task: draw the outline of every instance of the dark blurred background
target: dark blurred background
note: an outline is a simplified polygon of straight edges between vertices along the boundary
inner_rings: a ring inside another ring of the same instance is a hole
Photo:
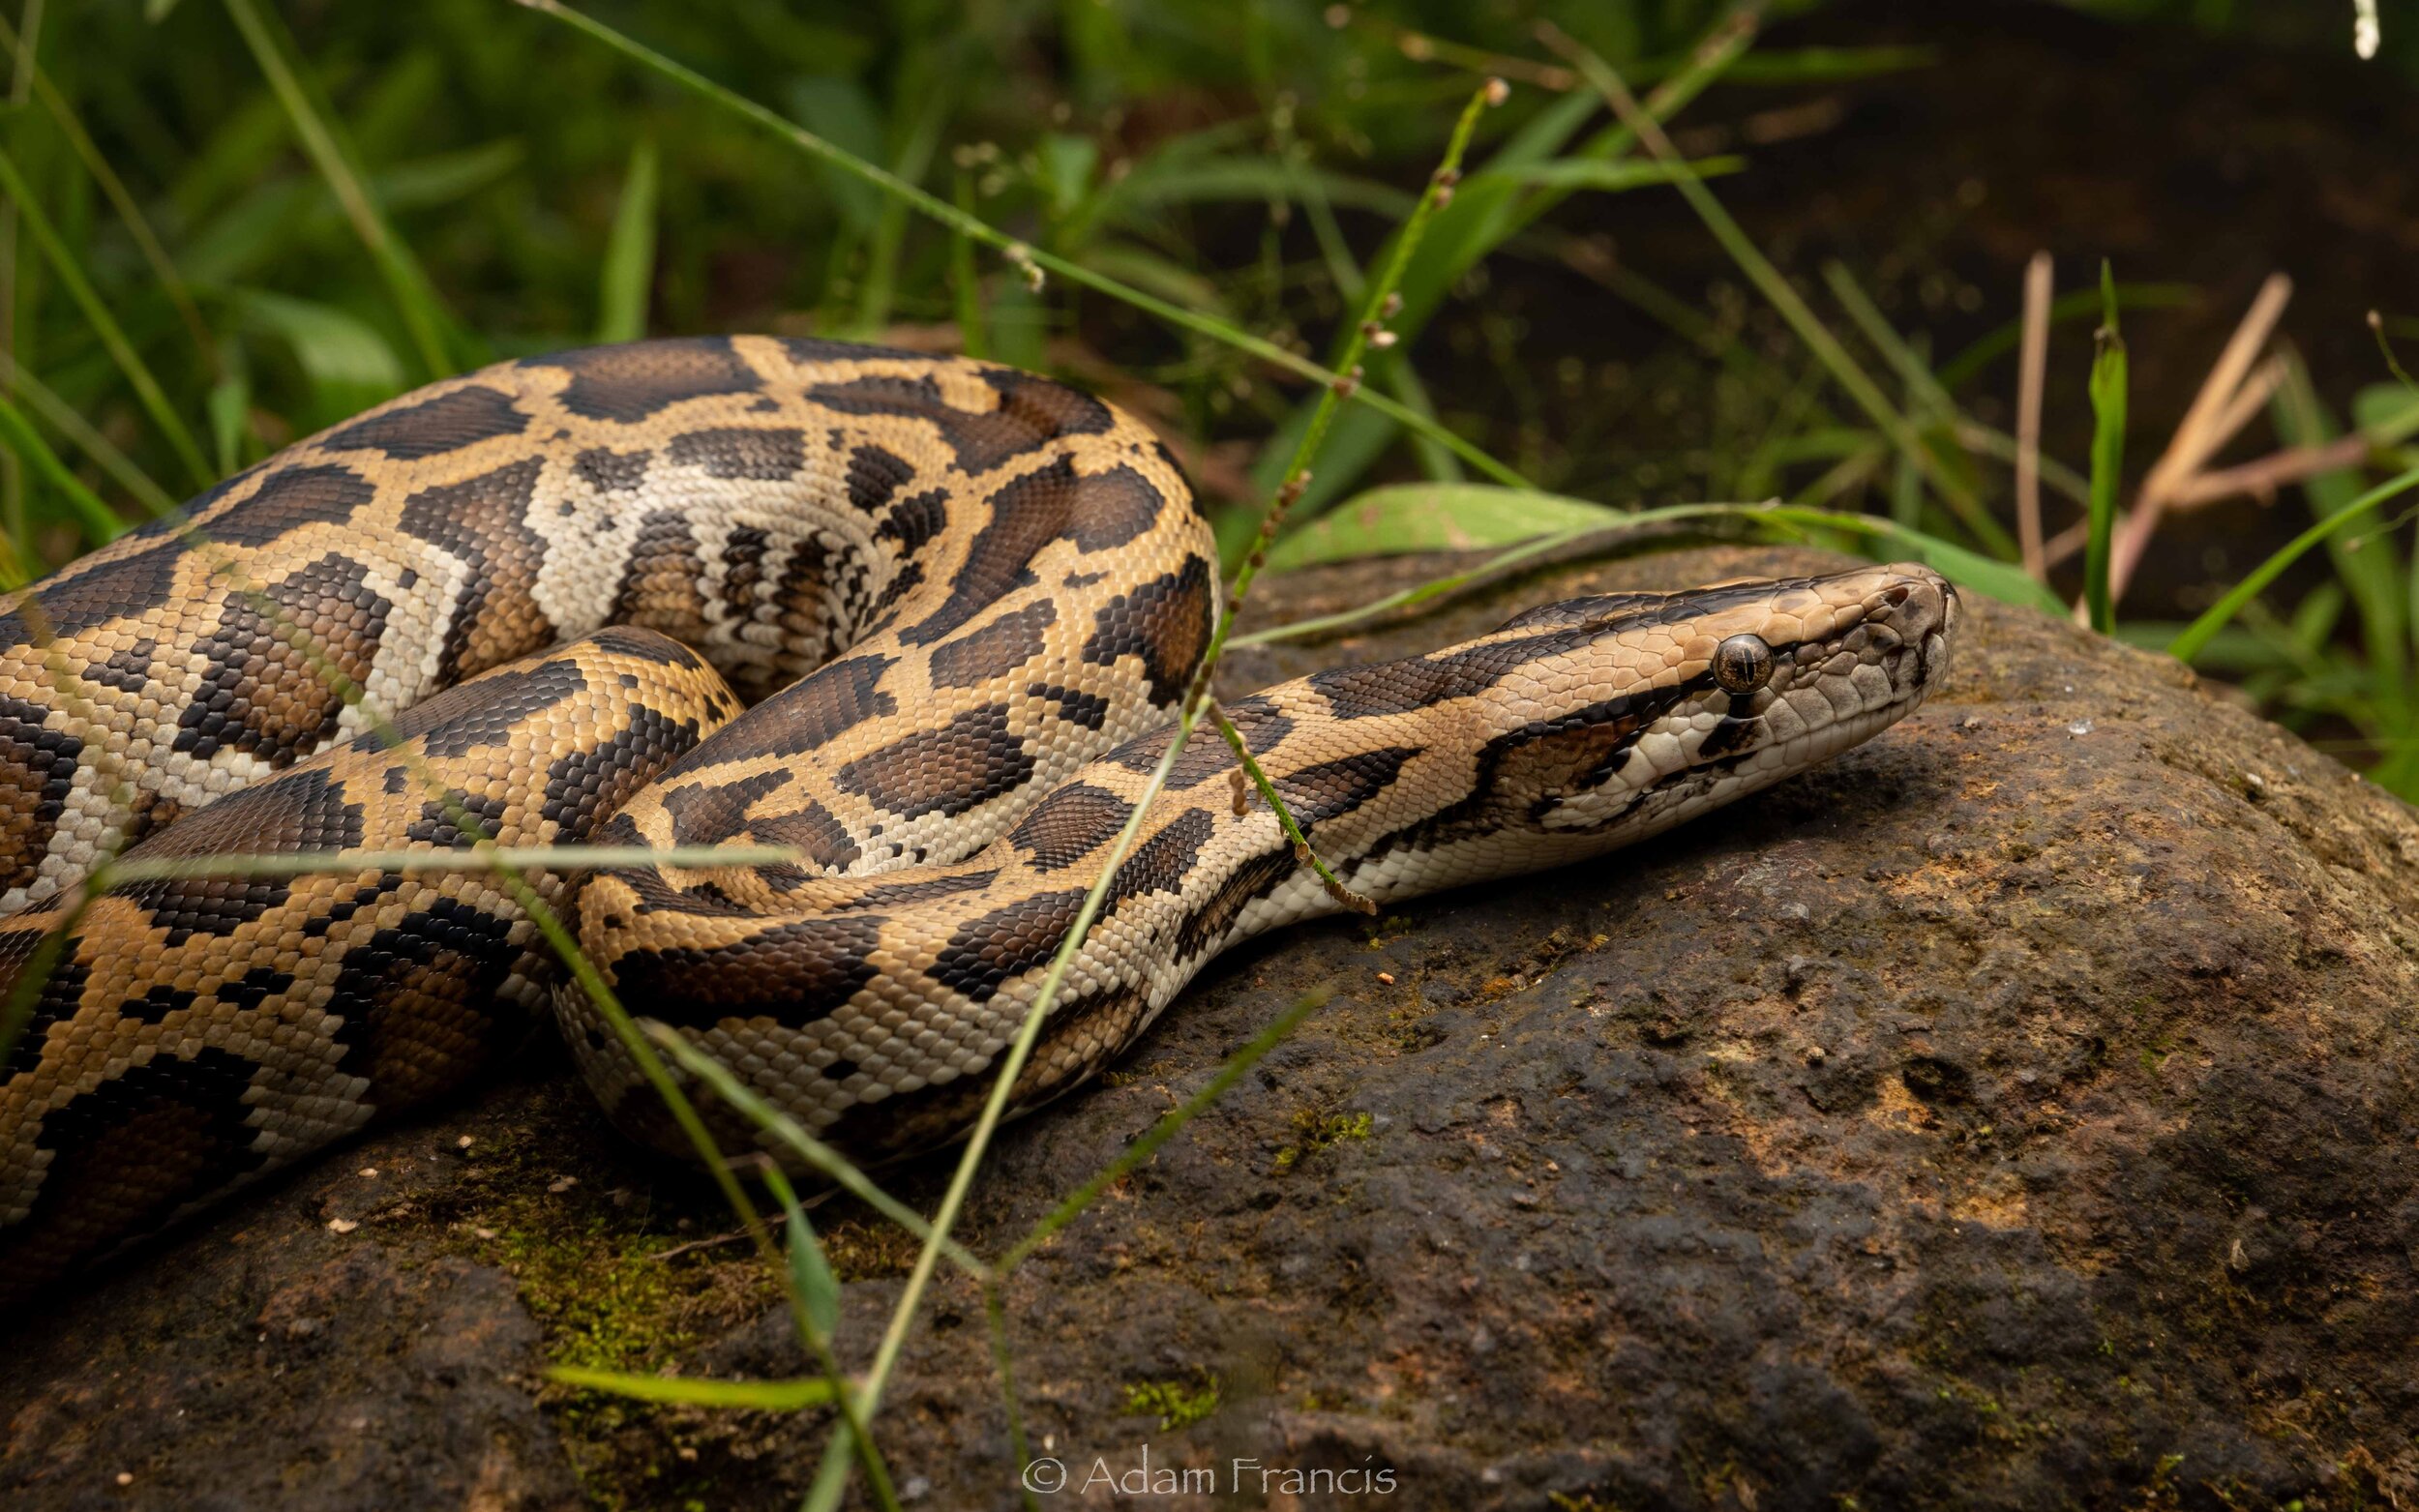
[[[1042,285],[851,177],[540,12],[500,0],[375,5],[296,0],[18,0],[0,9],[22,33],[1,141],[29,200],[0,216],[8,395],[70,472],[126,519],[392,393],[492,358],[645,333],[804,331],[985,354],[1060,372],[1131,405],[1164,430],[1212,499],[1247,529],[1311,391],[1269,364],[1060,280]],[[1043,250],[1323,361],[1476,84],[1500,74],[1512,95],[1482,121],[1469,172],[1510,162],[1505,215],[1454,258],[1434,250],[1435,310],[1416,309],[1370,379],[1554,491],[1613,505],[1770,497],[1885,514],[1987,549],[1961,519],[1916,493],[1900,463],[1669,185],[1556,164],[1607,159],[1615,123],[1538,31],[1548,20],[1645,90],[1686,73],[1691,52],[1735,7],[1707,0],[1016,1],[863,5],[596,0],[589,15]],[[2381,412],[2399,391],[2367,317],[2417,343],[2419,13],[2389,4],[2375,58],[2354,56],[2354,1],[2056,4],[2046,0],[1804,0],[1753,8],[1753,45],[1669,121],[1673,141],[1829,325],[2008,521],[2006,460],[1956,428],[2013,430],[2023,265],[2046,249],[2068,305],[2051,335],[2042,440],[2052,466],[2086,469],[2093,416],[2085,395],[2103,258],[2118,281],[2132,374],[2129,477],[2156,459],[2264,279],[2287,274],[2295,291],[2272,343],[2294,376],[2219,459],[2241,462]],[[2211,652],[2210,666],[2356,760],[2393,764],[2413,735],[2410,638],[2419,582],[2313,553]],[[2324,509],[2288,488],[2172,514],[2122,606],[2136,637],[2156,641]],[[0,467],[0,515],[21,574],[39,573],[105,534],[55,481],[13,453]],[[1336,434],[1302,517],[1375,483],[1461,477],[1467,467],[1363,413]],[[91,311],[98,303],[159,388],[149,400]],[[1847,311],[1844,284],[1886,321],[1896,357]],[[2404,606],[2395,624],[2377,619],[2390,576]],[[2052,487],[2048,530],[2080,518]]]

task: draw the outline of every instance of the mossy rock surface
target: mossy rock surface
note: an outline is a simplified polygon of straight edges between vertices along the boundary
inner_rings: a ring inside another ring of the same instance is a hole
[[[1005,1299],[1026,1424],[1082,1485],[1095,1468],[1214,1466],[1221,1495],[1135,1504],[1460,1507],[2363,1506],[2419,1505],[2419,816],[2165,662],[1973,596],[1954,677],[1917,716],[1830,766],[1605,863],[1285,933],[1215,965],[1109,1078],[1002,1135],[961,1230],[977,1251],[1004,1248],[1308,988],[1335,997],[1205,1116],[1017,1272]],[[363,1141],[72,1290],[10,1337],[0,1386],[0,1499],[15,1508],[793,1506],[818,1456],[819,1422],[614,1406],[543,1383],[551,1360],[728,1376],[800,1369],[771,1286],[739,1246],[703,1244],[727,1226],[704,1182],[623,1147],[544,1050],[467,1105]],[[1017,1503],[981,1298],[944,1266],[881,1418],[881,1446],[917,1505],[989,1509]],[[1228,689],[1448,642],[1555,596],[1820,568],[1811,553],[1724,550],[1564,566],[1343,643],[1239,652]],[[846,1347],[868,1358],[912,1250],[858,1209],[821,1212],[843,1282]],[[1324,569],[1269,580],[1258,623],[1350,607],[1443,569],[1435,558]],[[1391,1470],[1390,1497],[1292,1500],[1234,1460],[1288,1470]],[[884,1177],[911,1201],[937,1201],[947,1167],[927,1161]]]

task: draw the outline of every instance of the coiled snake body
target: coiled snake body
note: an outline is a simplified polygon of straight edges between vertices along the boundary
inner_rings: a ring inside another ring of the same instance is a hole
[[[520,1037],[549,998],[588,1081],[625,1129],[679,1150],[659,1105],[493,873],[381,870],[149,878],[87,900],[78,882],[101,858],[575,844],[787,846],[796,863],[632,868],[536,882],[632,1011],[674,1024],[815,1133],[870,1161],[960,1135],[1155,765],[1214,618],[1213,542],[1172,458],[1142,427],[1088,396],[1009,369],[834,343],[744,337],[604,347],[501,366],[415,392],[282,453],[194,501],[182,525],[146,527],[0,605],[0,979],[20,1008],[0,1068],[0,1298],[31,1288],[381,1116],[454,1087]],[[1899,565],[1816,578],[1556,603],[1433,656],[1325,672],[1228,705],[1248,745],[1346,884],[1381,902],[1598,855],[1829,757],[1907,713],[1943,670],[1956,596],[1934,574]],[[1201,966],[1233,941],[1334,906],[1259,801],[1236,808],[1227,747],[1209,737],[1185,750],[1142,824],[1014,1095],[1022,1111],[1073,1086],[1134,1039]],[[761,1136],[708,1099],[727,1149]]]

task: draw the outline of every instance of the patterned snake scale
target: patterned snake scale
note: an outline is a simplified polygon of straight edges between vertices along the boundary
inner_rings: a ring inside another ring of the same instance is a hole
[[[1216,595],[1213,540],[1173,458],[1143,427],[1085,394],[1002,367],[828,342],[744,337],[646,342],[525,360],[430,386],[289,448],[193,501],[187,519],[141,529],[0,603],[0,970],[19,1028],[0,1064],[0,1301],[12,1300],[383,1116],[448,1091],[522,1041],[550,999],[575,1057],[614,1120],[648,1144],[683,1149],[661,1106],[492,871],[155,876],[88,900],[79,881],[101,859],[562,844],[788,846],[797,863],[624,869],[538,881],[633,1012],[673,1024],[813,1132],[869,1162],[958,1138],[1172,735],[1168,720],[1208,644]],[[1807,579],[1584,599],[1535,608],[1478,640],[1413,660],[1329,670],[1229,705],[1234,722],[1345,883],[1380,902],[1598,856],[1826,759],[1908,713],[1944,670],[1957,603],[1932,572],[1894,565]],[[1238,813],[1229,750],[1208,734],[1181,754],[1117,875],[1014,1096],[1020,1112],[1066,1091],[1133,1041],[1203,965],[1239,939],[1336,907],[1256,798]],[[708,1099],[725,1148],[760,1146],[758,1131]]]

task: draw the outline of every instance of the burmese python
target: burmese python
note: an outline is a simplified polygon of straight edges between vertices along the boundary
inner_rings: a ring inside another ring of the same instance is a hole
[[[428,387],[287,449],[193,502],[0,604],[0,970],[21,1021],[0,1070],[0,1295],[26,1290],[386,1113],[450,1089],[520,1036],[548,994],[587,1079],[623,1127],[664,1148],[683,1147],[581,992],[552,983],[533,928],[493,874],[379,871],[152,878],[87,901],[77,882],[99,858],[550,844],[787,846],[795,863],[624,869],[541,884],[632,1010],[677,1025],[814,1132],[871,1161],[959,1135],[1171,734],[1166,722],[1204,652],[1215,608],[1214,543],[1171,455],[1141,426],[1085,394],[999,366],[821,341],[736,338],[656,341],[523,360]],[[1906,714],[1942,671],[1956,600],[1938,576],[1901,565],[1792,581],[1581,599],[1530,610],[1482,638],[1419,659],[1327,671],[1228,705],[1230,716],[1343,882],[1379,902],[1599,854],[1829,757]],[[1230,751],[1209,734],[1182,754],[1115,879],[1014,1099],[1027,1110],[1097,1070],[1226,944],[1335,906],[1259,801],[1239,805]],[[708,1100],[726,1148],[754,1143],[754,1129]]]

